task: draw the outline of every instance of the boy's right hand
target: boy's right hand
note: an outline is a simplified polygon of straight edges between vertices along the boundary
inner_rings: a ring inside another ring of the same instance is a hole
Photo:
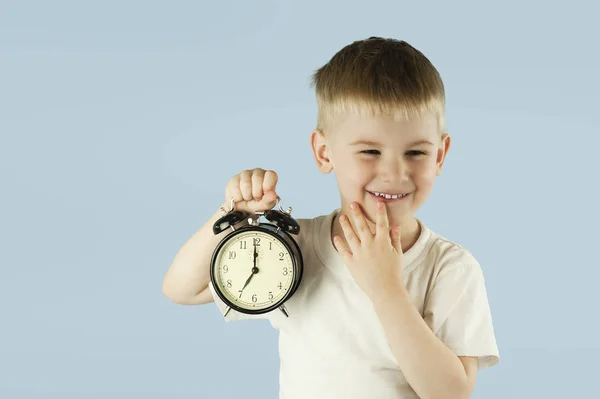
[[[233,209],[247,212],[252,214],[258,211],[266,211],[271,209],[275,206],[277,199],[277,195],[275,190],[278,179],[276,172],[258,168],[251,170],[245,170],[231,178],[226,187],[224,208],[229,211],[232,197],[235,203]]]

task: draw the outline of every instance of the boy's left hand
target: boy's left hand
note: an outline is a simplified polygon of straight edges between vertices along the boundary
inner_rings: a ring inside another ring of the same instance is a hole
[[[379,295],[402,286],[403,264],[403,254],[400,239],[400,227],[395,227],[391,232],[385,203],[377,202],[377,209],[375,233],[372,232],[358,204],[351,204],[351,218],[355,229],[345,215],[340,216],[340,223],[346,239],[346,243],[338,236],[334,237],[334,245],[341,255],[359,287],[373,300]]]

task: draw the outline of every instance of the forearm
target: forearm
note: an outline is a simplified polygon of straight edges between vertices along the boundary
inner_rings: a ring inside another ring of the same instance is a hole
[[[434,334],[418,312],[411,300],[405,287],[394,285],[380,291],[377,298],[373,298],[373,303],[387,337],[389,344],[402,372],[411,386],[422,399],[436,399],[440,398],[465,399],[469,398],[468,379],[464,368],[458,357],[440,340]]]
[[[220,209],[211,216],[211,217],[199,230],[195,232],[179,250],[171,264],[163,280],[162,290],[166,297],[175,302],[181,304],[196,304],[207,303],[206,296],[199,297],[199,294],[207,288],[210,280],[210,261],[214,250],[218,243],[229,230],[224,231],[218,235],[214,234],[212,229],[215,221],[223,215]]]

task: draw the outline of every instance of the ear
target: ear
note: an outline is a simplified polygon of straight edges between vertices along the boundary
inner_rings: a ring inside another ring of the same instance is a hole
[[[311,145],[314,157],[320,172],[326,174],[330,173],[333,169],[333,164],[330,158],[330,151],[327,142],[327,140],[323,133],[319,130],[314,130],[311,135]]]
[[[443,133],[441,140],[441,144],[437,151],[436,164],[436,175],[440,177],[441,173],[444,161],[451,144],[451,138],[448,133]]]

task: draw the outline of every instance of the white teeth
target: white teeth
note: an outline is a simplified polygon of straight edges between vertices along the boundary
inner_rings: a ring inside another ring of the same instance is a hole
[[[396,194],[392,195],[383,193],[373,192],[374,195],[386,198],[387,199],[395,199],[400,198],[406,195],[407,194]]]

